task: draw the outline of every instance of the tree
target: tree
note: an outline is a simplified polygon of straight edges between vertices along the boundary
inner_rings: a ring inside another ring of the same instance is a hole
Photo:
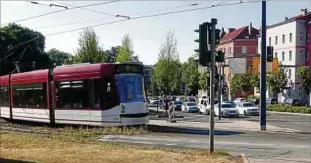
[[[177,49],[177,40],[175,36],[174,32],[168,31],[167,35],[166,36],[166,41],[162,45],[160,48],[160,51],[158,55],[158,60],[156,64],[155,65],[155,71],[153,75],[153,81],[158,88],[161,93],[167,94],[171,94],[178,91],[177,89],[180,88],[181,82],[181,64],[179,61],[179,57]]]
[[[103,53],[105,54],[106,62],[116,62],[116,59],[118,55],[118,52],[120,48],[120,46],[115,46],[117,47],[112,46],[110,50],[107,50]]]
[[[72,55],[68,53],[61,51],[58,50],[54,48],[51,49],[46,53],[49,57],[51,60],[52,64],[56,64],[54,65],[58,66],[66,64],[70,64],[71,58],[72,60]]]
[[[182,67],[182,81],[186,84],[186,88],[190,90],[190,94],[196,94],[198,90],[199,86],[199,80],[200,74],[198,70],[198,66],[194,59],[194,57],[190,57],[187,62],[184,63]]]
[[[75,55],[73,59],[74,63],[85,63],[83,62],[97,63],[104,62],[105,60],[104,55],[105,57],[103,49],[100,47],[99,46],[99,41],[98,37],[93,29],[87,28],[81,33],[80,32],[80,37],[78,41],[79,43],[79,48],[78,48],[76,56]]]
[[[131,39],[129,34],[127,34],[123,37],[122,41],[122,45],[118,50],[118,54],[116,60],[117,62],[134,61],[138,61],[138,56],[134,56],[133,45],[132,39]]]
[[[50,68],[51,64],[48,56],[44,53],[45,41],[45,37],[41,33],[19,25],[15,24],[8,24],[10,25],[0,28],[0,75],[8,74],[15,70],[15,62],[18,65],[21,72],[31,71],[37,69],[43,69]]]
[[[302,87],[307,95],[307,97],[309,97],[311,90],[311,72],[310,68],[309,68],[305,66],[302,66],[298,68],[298,76],[301,80]],[[307,106],[309,105],[307,102]]]
[[[274,96],[277,94],[282,92],[285,88],[287,84],[288,80],[283,68],[279,68],[277,72],[278,73],[268,75],[267,78],[267,84],[268,88],[274,93],[273,97]]]
[[[204,72],[206,73],[201,73],[199,77],[198,84],[199,84],[199,88],[203,90],[207,90],[209,93],[209,87],[210,87],[208,83],[210,82],[208,82],[210,79],[210,73],[208,72]]]
[[[245,74],[235,74],[231,76],[230,81],[230,93],[233,98],[235,92],[238,90],[245,90],[250,89],[255,87],[259,87],[258,76],[259,75],[253,74],[249,71]]]

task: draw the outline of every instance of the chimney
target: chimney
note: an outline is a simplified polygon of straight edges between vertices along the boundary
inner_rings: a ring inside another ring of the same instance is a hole
[[[225,34],[226,36],[226,33],[223,27],[220,34],[220,38],[222,38]]]
[[[248,27],[248,31],[250,36],[252,33],[252,23],[251,21]]]
[[[234,28],[228,28],[228,33],[230,33],[234,31],[236,29]]]

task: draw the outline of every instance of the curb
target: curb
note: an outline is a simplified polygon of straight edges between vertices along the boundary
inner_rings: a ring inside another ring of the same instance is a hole
[[[247,158],[244,153],[242,153],[240,154],[242,158],[244,163],[250,163],[250,162]]]
[[[267,111],[267,113],[272,113],[281,114],[294,115],[300,115],[307,116],[311,116],[311,114],[295,113],[287,112],[283,112],[271,111]]]

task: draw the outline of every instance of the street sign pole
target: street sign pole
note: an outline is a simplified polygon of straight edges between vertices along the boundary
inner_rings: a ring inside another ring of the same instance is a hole
[[[215,94],[214,89],[214,83],[215,65],[216,46],[216,44],[215,27],[217,23],[217,19],[212,18],[211,21],[211,54],[210,71],[211,69],[210,76],[210,107],[210,124],[209,139],[210,149],[210,153],[213,153],[214,151],[214,92]]]
[[[261,56],[260,79],[260,130],[266,130],[266,1],[264,0],[262,2],[262,19],[261,38]]]

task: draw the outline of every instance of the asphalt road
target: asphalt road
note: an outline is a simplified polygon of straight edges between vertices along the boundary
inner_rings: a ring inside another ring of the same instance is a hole
[[[311,134],[311,116],[305,115],[291,115],[284,113],[279,113],[267,112],[267,124],[272,125],[277,127],[286,128],[301,132],[302,133]],[[178,115],[183,116],[183,120],[185,121],[194,122],[209,122],[209,115],[201,115],[197,113],[185,113],[178,111],[177,110],[176,115]],[[260,123],[259,122],[259,116],[248,116],[240,115],[240,117],[238,118],[225,118],[234,121],[251,121]],[[215,121],[217,122],[219,117],[215,117]],[[153,119],[160,119],[158,118],[150,118]],[[163,110],[162,111],[162,115],[164,115]],[[166,118],[161,118],[164,119]]]
[[[274,133],[252,132],[245,133],[237,133],[230,135],[215,135],[215,144],[214,148],[217,150],[222,149],[233,154],[239,154],[244,153],[250,162],[264,162],[269,163],[273,162],[284,163],[292,163],[296,162],[307,163],[311,162],[311,135],[307,134],[278,134]],[[184,132],[182,133],[165,133],[161,132],[159,133],[151,133],[144,135],[129,136],[125,135],[119,135],[103,136],[100,140],[106,141],[122,143],[146,144],[155,146],[164,147],[180,148],[183,147],[209,149],[209,138],[207,134],[188,134]]]

